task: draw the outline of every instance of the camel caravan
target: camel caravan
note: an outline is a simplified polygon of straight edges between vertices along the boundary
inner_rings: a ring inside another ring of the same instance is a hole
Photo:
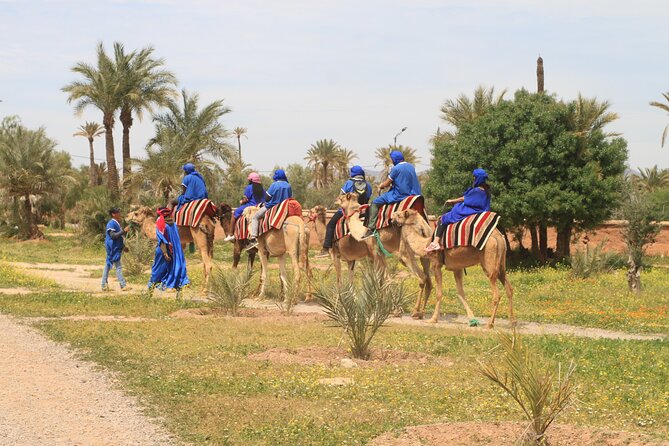
[[[225,202],[216,207],[208,198],[204,182],[192,165],[185,165],[184,192],[170,209],[181,247],[193,241],[198,248],[204,266],[205,290],[208,284],[212,266],[215,226],[219,224],[228,241],[233,243],[233,268],[237,268],[243,254],[247,254],[247,266],[252,269],[256,255],[260,258],[261,269],[259,297],[265,297],[270,257],[277,257],[282,291],[290,290],[285,257],[290,259],[295,283],[300,283],[305,276],[308,287],[305,301],[311,300],[312,275],[309,259],[309,246],[323,246],[318,257],[331,259],[338,285],[342,284],[342,261],[347,265],[347,280],[353,280],[356,261],[368,259],[384,272],[387,268],[387,257],[394,256],[417,278],[420,289],[412,313],[413,318],[422,320],[433,286],[436,290],[436,305],[429,322],[438,323],[443,295],[443,269],[453,272],[458,297],[472,326],[478,323],[466,300],[463,282],[465,269],[479,264],[489,280],[492,292],[492,312],[486,327],[493,328],[500,300],[498,281],[503,286],[508,300],[510,322],[515,323],[512,305],[513,289],[506,275],[506,240],[497,227],[500,217],[490,210],[490,193],[485,170],[473,170],[473,185],[460,197],[446,201],[454,207],[439,218],[436,226],[430,223],[414,166],[405,162],[400,151],[390,153],[393,166],[387,179],[378,185],[378,190],[390,189],[372,199],[372,188],[360,166],[352,166],[350,176],[335,201],[337,209],[328,222],[325,206],[315,206],[304,218],[301,204],[292,197],[292,189],[284,171],[279,168],[274,174],[272,185],[265,191],[257,173],[251,173],[239,206],[235,208]],[[156,230],[159,218],[149,207],[139,207],[129,213],[126,219],[139,225],[143,233],[154,240],[161,237]]]

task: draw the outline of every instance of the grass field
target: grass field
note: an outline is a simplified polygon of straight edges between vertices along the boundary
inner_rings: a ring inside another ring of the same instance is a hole
[[[414,359],[382,362],[372,367],[345,368],[327,363],[284,363],[253,359],[248,356],[276,348],[298,351],[305,348],[330,349],[342,346],[342,332],[316,316],[282,316],[275,312],[254,312],[254,317],[168,318],[176,310],[208,305],[202,302],[149,299],[144,294],[92,296],[82,292],[64,292],[54,283],[9,266],[6,261],[20,261],[73,264],[102,264],[103,255],[101,246],[79,246],[72,238],[51,237],[46,241],[24,244],[2,241],[0,251],[0,288],[22,287],[40,291],[26,295],[0,294],[0,311],[20,317],[107,316],[147,317],[147,321],[51,320],[36,323],[50,338],[72,345],[80,355],[118,373],[119,381],[132,393],[138,395],[151,413],[162,416],[170,429],[182,439],[195,444],[362,444],[381,433],[412,425],[454,421],[522,420],[514,404],[478,373],[476,360],[494,354],[496,340],[491,331],[474,332],[393,325],[382,328],[372,345],[373,349],[415,353]],[[551,364],[577,362],[578,402],[559,421],[564,423],[646,433],[669,441],[669,346],[666,341],[619,341],[557,336],[526,336],[527,342]],[[646,290],[637,297],[627,292],[623,269],[586,280],[573,280],[567,268],[511,271],[510,275],[515,291],[515,313],[523,321],[552,322],[633,332],[669,333],[669,272],[661,267],[648,270],[641,275]],[[478,316],[489,316],[491,295],[487,281],[479,268],[471,268],[464,282],[471,307]],[[452,278],[447,274],[444,312],[464,314],[455,296]],[[315,284],[332,283],[332,272],[326,260],[315,261]],[[196,254],[190,256],[189,270],[194,287],[202,285],[202,271]],[[335,388],[317,383],[320,378],[351,377],[355,384]],[[217,244],[215,262],[220,265],[230,263],[230,244]],[[416,280],[406,277],[407,289],[416,289]],[[503,298],[499,315],[506,318],[507,308]],[[276,294],[276,270],[271,270]],[[147,279],[142,276],[135,279],[140,285]]]

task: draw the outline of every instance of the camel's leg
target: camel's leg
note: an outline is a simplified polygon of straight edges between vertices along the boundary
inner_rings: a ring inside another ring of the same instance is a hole
[[[348,262],[349,282],[352,283],[354,279],[354,273],[355,261],[351,261],[349,262]]]
[[[513,313],[513,306],[512,302],[513,296],[513,289],[506,275],[505,266],[502,264],[500,268],[499,276],[499,280],[501,281],[505,288],[506,293],[509,303],[509,320],[511,325],[514,326],[518,323],[517,322]]]
[[[252,270],[256,255],[256,251],[254,250],[252,250],[247,253],[247,263],[249,270]]]
[[[467,316],[469,320],[475,319],[475,315],[469,306],[465,296],[464,288],[463,284],[464,278],[463,270],[457,270],[453,272],[456,285],[457,295],[466,312]]]
[[[429,258],[421,258],[420,260],[425,280],[424,294],[423,299],[422,306],[420,310],[421,314],[424,314],[426,306],[428,302],[433,286],[430,274],[431,266],[431,262]]]
[[[260,259],[261,265],[260,286],[260,290],[259,297],[264,299],[265,293],[265,287],[267,283],[268,277],[268,254],[263,245],[258,247],[258,252]]]
[[[433,262],[432,266],[432,270],[434,275],[435,280],[436,298],[435,309],[433,314],[429,322],[432,323],[437,323],[439,319],[440,315],[440,307],[443,296],[443,277],[442,273],[441,266],[438,262]]]
[[[418,295],[412,316],[415,319],[423,319],[423,314],[420,308],[424,307],[423,303],[423,299],[427,300],[426,292],[430,292],[432,287],[429,275],[429,260],[425,259],[427,263],[423,263],[423,258],[421,261],[422,266],[427,268],[428,273],[426,274],[424,269],[419,268],[414,256],[411,254],[401,252],[400,260],[405,264],[412,273],[412,274],[418,278],[420,291]]]
[[[333,252],[332,257],[333,264],[336,275],[337,283],[340,288],[342,284],[341,269],[341,259],[338,254]]]
[[[498,273],[495,271],[488,274],[488,276],[492,290],[493,296],[492,310],[490,319],[487,325],[487,328],[493,328],[496,315],[500,299],[500,294],[497,285]]]
[[[243,242],[239,240],[235,240],[233,246],[233,263],[232,268],[235,269],[238,267],[239,262],[241,258],[242,244]]]
[[[208,286],[210,273],[211,273],[212,266],[210,254],[211,250],[208,244],[208,236],[205,232],[198,228],[191,228],[191,233],[192,237],[196,244],[200,252],[203,263],[204,273],[204,285],[203,287],[205,291]]]
[[[285,264],[285,256],[283,255],[278,256],[279,271],[281,287],[281,292],[284,299],[288,299],[287,293],[288,291],[288,285]]]

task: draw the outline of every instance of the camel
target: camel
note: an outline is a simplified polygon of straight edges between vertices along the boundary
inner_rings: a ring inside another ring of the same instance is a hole
[[[204,215],[198,227],[182,226],[178,226],[179,234],[182,246],[185,250],[186,245],[193,241],[198,248],[202,258],[204,269],[204,289],[207,289],[212,266],[214,239],[215,222],[211,217]],[[154,209],[144,206],[140,207],[128,213],[126,220],[138,224],[145,235],[152,240],[156,240],[156,217]]]
[[[323,205],[318,205],[310,209],[307,224],[310,229],[310,247],[316,247],[320,249],[323,245],[326,229],[327,210]]]
[[[222,202],[218,209],[219,223],[226,236],[234,235],[234,230],[235,220],[231,206]],[[236,269],[241,258],[241,253],[248,245],[248,241],[235,239],[233,243],[233,263],[232,267]],[[252,269],[257,250],[253,249],[248,251],[247,264],[248,268]]]
[[[413,318],[422,318],[420,307],[421,300],[427,301],[432,289],[432,284],[430,276],[430,259],[423,253],[417,254],[413,251],[408,250],[402,240],[399,227],[394,225],[378,230],[379,240],[375,237],[360,241],[367,229],[359,215],[360,205],[358,201],[358,195],[354,193],[347,193],[339,196],[336,203],[344,210],[344,218],[347,218],[351,237],[348,242],[339,243],[337,248],[342,257],[349,255],[351,259],[363,257],[359,243],[364,243],[377,264],[384,268],[386,268],[385,255],[381,250],[380,244],[388,253],[397,253],[401,262],[418,278],[420,290],[412,315]],[[416,261],[416,255],[420,258],[420,269]],[[349,270],[351,275],[353,266],[349,262]]]
[[[440,306],[443,295],[442,267],[454,273],[458,297],[465,309],[469,320],[476,320],[466,300],[463,285],[463,269],[479,264],[489,279],[493,294],[492,313],[486,328],[493,328],[500,297],[497,283],[497,279],[504,285],[509,304],[509,316],[511,323],[515,324],[512,305],[513,289],[506,276],[506,252],[507,248],[504,236],[495,228],[482,251],[472,247],[458,247],[428,254],[431,260],[433,273],[435,277],[437,299],[433,315],[429,322],[437,324],[440,314]],[[424,252],[425,247],[430,243],[434,229],[414,210],[398,211],[392,217],[394,222],[401,227],[402,239],[407,249],[418,255]],[[427,302],[425,301],[422,306],[423,311]]]
[[[285,220],[281,229],[272,228],[258,237],[258,251],[261,263],[260,296],[264,296],[266,285],[268,281],[269,256],[278,257],[282,292],[288,291],[287,286],[288,285],[285,264],[285,253],[290,257],[294,273],[293,277],[294,283],[299,284],[301,279],[301,269],[305,269],[308,281],[308,289],[306,301],[312,300],[311,291],[311,272],[308,259],[309,231],[301,216],[289,216]],[[253,206],[249,206],[244,211],[243,216],[250,220],[260,208]]]

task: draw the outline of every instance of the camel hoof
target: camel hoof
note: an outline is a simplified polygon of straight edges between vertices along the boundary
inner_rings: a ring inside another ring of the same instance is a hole
[[[513,328],[517,327],[518,325],[518,321],[516,319],[512,319],[510,322],[510,326]]]
[[[438,322],[438,318],[432,318],[427,321],[427,322],[431,324],[437,324]]]
[[[417,320],[422,320],[424,316],[425,315],[421,312],[415,312],[410,316],[414,319]]]

